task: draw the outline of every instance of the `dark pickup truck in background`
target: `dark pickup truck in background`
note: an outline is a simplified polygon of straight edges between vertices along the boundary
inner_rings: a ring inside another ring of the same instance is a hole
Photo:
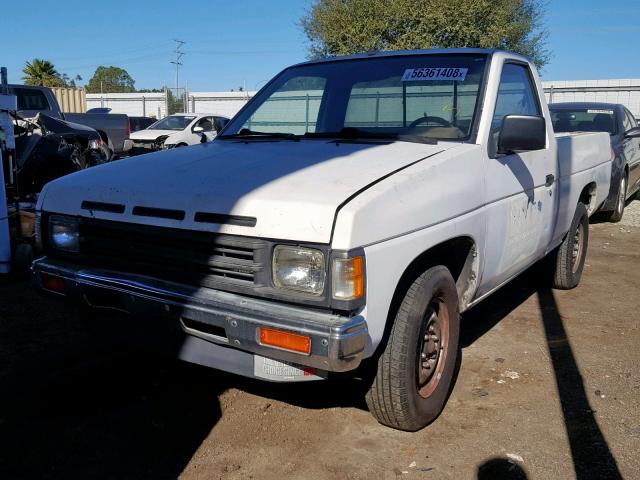
[[[131,129],[128,116],[124,114],[98,113],[63,113],[52,90],[46,87],[21,85],[9,85],[9,93],[17,95],[18,111],[19,115],[25,118],[35,117],[39,113],[43,113],[49,116],[88,126],[94,128],[100,135],[109,148],[111,154],[121,155],[131,149],[132,144],[129,138]]]

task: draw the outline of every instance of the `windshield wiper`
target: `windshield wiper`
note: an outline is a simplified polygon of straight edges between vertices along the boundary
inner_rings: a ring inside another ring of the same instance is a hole
[[[259,138],[263,138],[265,139],[270,138],[285,139],[295,141],[299,141],[300,137],[296,135],[291,133],[277,132],[264,132],[254,131],[246,128],[242,128],[238,133],[232,134],[222,135],[217,138],[222,139],[238,139]]]
[[[405,135],[397,133],[385,132],[372,132],[352,127],[345,127],[337,132],[308,132],[304,134],[305,137],[310,138],[324,138],[333,139],[356,140],[390,140],[407,141],[431,144],[437,144],[437,140],[433,138],[416,135]]]

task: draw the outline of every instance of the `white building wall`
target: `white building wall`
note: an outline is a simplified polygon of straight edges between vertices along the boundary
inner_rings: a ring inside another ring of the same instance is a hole
[[[166,117],[166,105],[164,93],[95,93],[86,95],[87,109],[102,107],[111,108],[113,113],[122,113],[131,116],[146,116],[160,118]]]
[[[210,113],[217,114],[231,118],[246,104],[248,100],[254,96],[256,92],[189,92],[189,111],[195,113]]]

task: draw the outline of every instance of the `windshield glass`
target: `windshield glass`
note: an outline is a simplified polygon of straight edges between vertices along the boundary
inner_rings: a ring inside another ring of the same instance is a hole
[[[471,133],[486,59],[485,55],[438,55],[432,54],[369,58],[303,65],[287,69],[278,76],[231,121],[222,138],[228,138],[234,135],[275,134],[294,136],[354,136],[393,138],[414,141],[426,138],[439,139],[466,139]]]
[[[155,123],[148,127],[148,129],[169,130],[183,130],[197,117],[193,116],[187,116],[173,115],[164,118]]]
[[[558,133],[569,132],[606,132],[612,135],[617,134],[617,123],[615,119],[615,113],[613,109],[603,109],[599,108],[589,109],[555,109],[551,108],[550,110],[554,131]]]

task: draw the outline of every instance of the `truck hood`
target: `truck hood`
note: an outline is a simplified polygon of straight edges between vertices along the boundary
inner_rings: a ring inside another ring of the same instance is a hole
[[[135,141],[138,140],[154,140],[161,136],[170,135],[178,133],[183,131],[170,130],[156,129],[143,129],[130,134],[130,139]]]
[[[403,142],[381,143],[337,143],[324,140],[280,141],[252,141],[218,140],[189,148],[157,152],[127,159],[81,171],[49,183],[42,192],[39,208],[45,211],[118,221],[277,239],[329,243],[336,211],[352,197],[373,183],[411,164],[451,148],[457,144],[442,144],[434,145]],[[83,207],[83,202],[95,202],[116,205],[123,213],[112,212],[117,207]],[[171,214],[158,210],[148,210],[144,216],[135,207],[179,211]],[[215,215],[205,215],[205,222],[199,212]],[[169,216],[185,217],[180,220]]]

